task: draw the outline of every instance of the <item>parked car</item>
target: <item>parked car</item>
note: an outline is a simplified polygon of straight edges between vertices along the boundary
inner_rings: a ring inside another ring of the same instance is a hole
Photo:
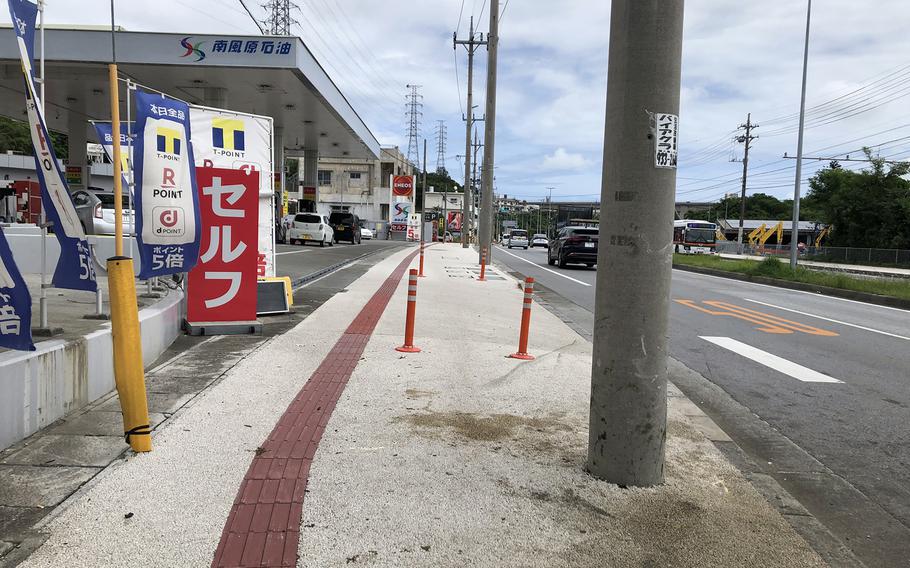
[[[549,243],[548,252],[548,263],[552,265],[557,264],[561,267],[565,267],[569,263],[577,263],[584,264],[589,267],[593,267],[597,261],[599,233],[598,228],[582,227],[565,227],[559,231],[556,237]]]
[[[540,246],[544,248],[548,248],[549,244],[548,237],[544,234],[534,234],[531,239],[530,246],[532,248]]]
[[[334,231],[325,216],[312,213],[297,213],[287,232],[287,239],[290,244],[300,243],[304,245],[308,242],[316,242],[323,247],[327,244],[332,245],[334,241]]]
[[[95,187],[73,192],[72,197],[76,212],[84,230],[87,234],[106,235],[115,235],[115,198],[114,194]],[[129,198],[127,194],[123,194],[121,198],[124,233],[128,235],[130,226],[135,230],[135,216],[129,205]]]
[[[373,232],[369,229],[365,227],[361,227],[360,231],[360,235],[362,240],[371,240],[375,237],[374,236]]]
[[[337,211],[330,214],[329,219],[329,223],[333,229],[335,234],[335,242],[339,242],[342,240],[348,241],[355,245],[361,243],[360,224],[360,220],[358,216],[348,212]]]
[[[505,244],[508,248],[519,247],[526,249],[529,247],[528,235],[527,231],[520,229],[512,229],[508,236]]]

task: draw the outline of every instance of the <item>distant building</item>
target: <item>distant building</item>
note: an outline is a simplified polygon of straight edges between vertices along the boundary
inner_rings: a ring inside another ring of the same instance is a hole
[[[415,175],[415,168],[397,146],[387,146],[381,148],[380,160],[369,160],[346,158],[320,158],[317,163],[317,212],[327,215],[334,211],[348,211],[357,215],[366,222],[388,221],[389,216],[390,190],[390,180],[392,175]]]

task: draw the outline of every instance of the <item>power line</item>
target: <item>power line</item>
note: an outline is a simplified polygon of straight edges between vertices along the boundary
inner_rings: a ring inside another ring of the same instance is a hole
[[[262,26],[260,22],[254,16],[244,1],[245,0],[239,0],[241,5],[249,16],[251,20],[255,23],[261,34],[265,35],[265,31]]]

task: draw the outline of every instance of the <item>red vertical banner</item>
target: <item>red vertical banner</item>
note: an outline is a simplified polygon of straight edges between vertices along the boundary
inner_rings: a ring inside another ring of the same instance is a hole
[[[259,171],[248,173],[240,170],[200,167],[196,170],[202,228],[199,261],[188,277],[187,321],[193,323],[224,322],[247,322],[256,320],[258,253]]]

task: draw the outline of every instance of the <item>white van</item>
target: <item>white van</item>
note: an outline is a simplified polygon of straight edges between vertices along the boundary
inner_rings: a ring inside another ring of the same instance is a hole
[[[527,231],[520,229],[512,229],[509,234],[505,243],[508,248],[519,247],[527,250],[529,246],[528,234]]]

